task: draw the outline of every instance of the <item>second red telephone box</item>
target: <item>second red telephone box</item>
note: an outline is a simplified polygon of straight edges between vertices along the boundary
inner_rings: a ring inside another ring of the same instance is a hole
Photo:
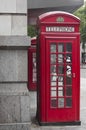
[[[36,80],[37,82],[36,73],[36,37],[32,37],[34,38],[31,38],[31,45],[28,50],[28,87],[30,91],[35,91],[36,89]]]
[[[54,11],[56,12],[52,12],[46,13],[40,16],[39,17],[37,22],[38,26],[38,30],[39,34],[38,33],[37,53],[37,118],[39,122],[40,125],[53,125],[51,124],[60,125],[80,125],[80,34],[79,30],[80,20],[75,16],[69,13],[58,11]]]

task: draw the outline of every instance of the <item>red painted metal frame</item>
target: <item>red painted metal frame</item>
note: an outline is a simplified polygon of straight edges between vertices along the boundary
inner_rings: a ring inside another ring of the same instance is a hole
[[[31,45],[28,50],[28,87],[30,91],[36,91],[37,90],[36,86],[36,82],[33,82],[33,53],[37,54],[36,53],[36,37],[33,37],[31,40]]]
[[[72,88],[72,106],[74,107],[70,108],[60,108],[56,109],[54,108],[50,108],[50,88],[48,87],[45,87],[48,89],[44,90],[48,92],[47,93],[46,99],[48,99],[46,105],[47,114],[46,118],[48,119],[45,119],[49,121],[47,122],[54,122],[52,121],[57,122],[55,121],[60,122],[70,122],[74,121],[79,120],[79,114],[77,114],[77,112],[79,105],[77,105],[79,98],[78,93],[77,91],[79,90],[79,85],[76,84],[80,81],[77,81],[77,77],[74,78],[72,78],[72,83],[73,81]],[[58,41],[62,41],[62,37],[57,37],[56,40],[53,40],[53,38],[49,37],[46,42],[47,43],[46,47],[47,45],[46,50],[46,57],[45,59],[47,64],[46,65],[46,71],[47,69],[46,78],[46,83],[49,87],[51,85],[49,83],[50,79],[50,74],[49,76],[50,71],[50,67],[49,63],[50,63],[49,53],[49,49],[50,41],[56,42]],[[72,74],[76,73],[78,71],[77,68],[78,66],[76,65],[78,61],[77,60],[75,56],[76,54],[77,56],[77,52],[75,48],[77,48],[77,42],[76,38],[74,37],[75,38],[71,37],[73,38],[69,37],[66,37],[68,38],[64,39],[63,38],[64,42],[70,41],[69,42],[71,41],[73,46],[72,47],[73,50],[72,55],[72,61],[73,59],[72,64],[73,64],[72,69]],[[64,98],[66,98],[65,95]],[[75,43],[76,45],[74,45]],[[78,87],[76,87],[77,85]],[[56,115],[57,113],[57,117]],[[65,67],[65,64],[64,65]]]
[[[75,16],[69,13],[68,13],[56,11],[54,12],[46,13],[40,16],[39,17],[37,23],[39,35],[38,36],[38,41],[39,41],[37,45],[37,118],[39,122],[40,125],[55,124],[59,124],[61,125],[63,123],[67,125],[67,124],[76,125],[74,124],[80,125],[80,35],[79,31],[80,19]],[[75,76],[71,79],[73,79],[72,96],[72,107],[74,108],[50,108],[50,75],[49,77],[50,71],[50,57],[49,46],[51,41],[55,41],[56,42],[61,41],[65,42],[68,41],[72,42],[73,52],[72,52],[73,54],[72,59],[73,57],[72,66],[73,68],[72,73],[75,73]],[[52,32],[46,32],[46,27],[59,27],[74,27],[74,32],[56,32],[50,31]],[[60,17],[64,19],[62,22],[58,22],[56,18]]]

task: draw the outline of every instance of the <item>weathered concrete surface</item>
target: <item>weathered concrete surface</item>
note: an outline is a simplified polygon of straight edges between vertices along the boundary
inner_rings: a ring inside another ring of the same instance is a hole
[[[0,13],[0,35],[5,35],[3,36],[8,35],[27,35],[27,18],[26,14],[21,14],[23,15],[17,14],[18,15],[13,14],[15,15],[10,14],[6,14],[2,15]]]
[[[12,123],[8,124],[4,124],[0,125],[0,130],[30,130],[29,124],[30,125],[29,123],[17,123],[13,124],[15,123]]]
[[[30,107],[29,107],[30,105],[29,96],[24,96],[26,95],[16,96],[18,95],[14,96],[10,95],[12,96],[4,96],[6,95],[2,96],[1,94],[0,99],[0,124],[3,123],[19,123],[24,122],[22,123],[27,122],[31,121],[30,120],[30,109],[29,111]]]
[[[30,101],[29,92],[27,87],[28,75],[28,48],[30,44],[30,39],[27,35],[27,0],[0,0],[0,130],[27,130],[29,129],[30,115]]]
[[[27,0],[0,0],[0,4],[1,2],[0,7],[0,12],[3,13],[11,13],[9,12],[14,13],[27,13]]]
[[[21,82],[26,81],[27,83],[27,66],[28,68],[27,64],[28,66],[27,59],[27,51],[23,50],[0,50],[0,82],[16,82],[23,81]]]
[[[5,49],[9,50],[13,50],[11,49],[16,50],[14,49],[19,50],[19,49],[22,50],[27,50],[28,48],[31,44],[30,40],[31,42],[31,38],[27,36],[0,36],[0,49],[7,50]]]
[[[0,95],[3,95],[1,96],[5,95],[9,96],[14,95],[28,95],[29,97],[29,92],[27,88],[27,83],[16,83],[12,82],[14,83],[8,82],[10,83],[0,83]]]

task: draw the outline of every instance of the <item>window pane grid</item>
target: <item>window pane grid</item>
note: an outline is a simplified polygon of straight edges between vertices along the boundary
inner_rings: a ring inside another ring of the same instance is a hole
[[[51,93],[51,107],[56,108],[71,108],[72,106],[72,44],[70,43],[61,43],[55,44],[54,42],[54,45],[52,44],[50,52],[51,57],[50,62],[51,60],[50,64],[51,68],[50,66],[51,77],[50,75],[51,79],[51,91],[50,89]]]

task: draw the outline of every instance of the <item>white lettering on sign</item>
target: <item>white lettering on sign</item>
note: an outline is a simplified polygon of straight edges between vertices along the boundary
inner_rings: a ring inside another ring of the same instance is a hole
[[[59,27],[46,27],[46,32],[74,32],[75,30],[75,28],[73,27],[61,27],[57,26]]]

